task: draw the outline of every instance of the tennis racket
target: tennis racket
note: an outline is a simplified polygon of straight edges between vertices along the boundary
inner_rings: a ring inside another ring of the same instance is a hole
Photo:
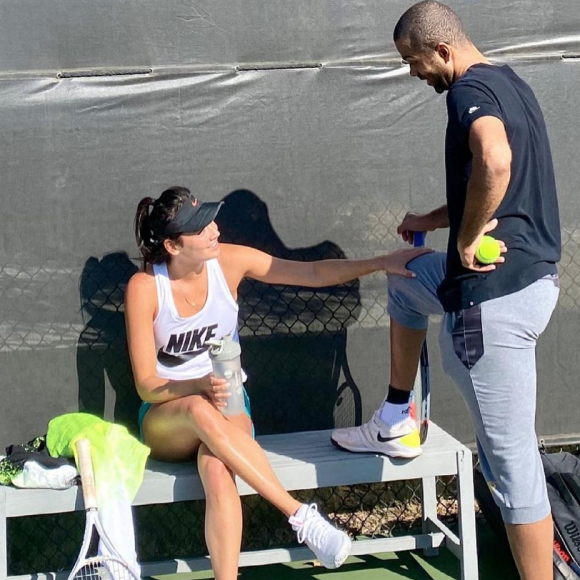
[[[430,385],[429,362],[427,345],[426,340],[422,346],[420,356],[420,362],[414,384],[411,407],[411,413],[413,417],[419,424],[420,436],[421,445],[424,443],[427,437],[430,414]],[[414,247],[423,247],[425,244],[425,232],[413,232]]]
[[[83,543],[77,560],[67,580],[141,580],[138,576],[121,556],[112,544],[101,525],[98,513],[94,476],[90,452],[90,443],[88,439],[83,439],[76,442],[82,485],[82,489],[86,513],[86,522]],[[98,539],[109,554],[103,555],[97,555]]]

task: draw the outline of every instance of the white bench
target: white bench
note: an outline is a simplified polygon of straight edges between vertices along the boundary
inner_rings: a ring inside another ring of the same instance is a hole
[[[352,454],[335,449],[330,442],[330,430],[258,437],[258,440],[265,450],[276,474],[287,490],[302,490],[325,487],[414,479],[420,479],[422,483],[422,497],[423,530],[421,534],[397,537],[353,541],[352,555],[357,555],[419,549],[431,551],[445,545],[461,560],[461,580],[474,580],[478,579],[472,464],[472,454],[467,448],[432,423],[422,456],[412,460],[400,460],[369,454]],[[66,491],[44,490],[22,490],[0,486],[0,580],[37,580],[66,578],[66,573],[36,573],[24,576],[8,576],[7,549],[7,518],[83,510],[81,490],[74,487]],[[203,489],[194,463],[170,464],[149,460],[143,483],[133,505],[169,503],[203,498]],[[457,475],[459,512],[459,532],[458,537],[437,518],[436,477]],[[275,549],[243,552],[240,558],[241,567],[309,559],[314,557],[308,548],[300,546],[288,549]],[[207,557],[142,564],[143,576],[207,569],[211,566]],[[241,495],[255,494],[254,490],[238,479],[238,486]]]

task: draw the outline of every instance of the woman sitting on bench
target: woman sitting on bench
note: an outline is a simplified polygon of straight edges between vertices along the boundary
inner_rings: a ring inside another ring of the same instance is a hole
[[[142,439],[151,449],[153,458],[165,461],[191,460],[196,454],[199,472],[206,496],[206,539],[216,580],[235,580],[237,576],[242,530],[242,509],[234,478],[236,474],[287,516],[300,542],[305,542],[327,568],[337,568],[347,558],[350,548],[350,538],[319,515],[315,504],[301,504],[284,489],[273,472],[262,449],[254,439],[248,400],[245,413],[226,417],[220,411],[228,397],[226,380],[214,377],[205,341],[233,334],[237,340],[238,306],[236,302],[238,286],[246,276],[267,283],[313,287],[336,285],[378,271],[411,276],[405,265],[427,250],[421,249],[399,250],[389,255],[363,260],[326,260],[314,262],[300,262],[278,259],[250,247],[217,243],[220,234],[214,221],[222,202],[200,203],[184,187],[174,187],[163,192],[158,199],[146,198],[139,203],[135,221],[137,243],[144,258],[144,269],[132,277],[126,290],[125,305],[129,349],[137,391],[143,401],[139,416]]]

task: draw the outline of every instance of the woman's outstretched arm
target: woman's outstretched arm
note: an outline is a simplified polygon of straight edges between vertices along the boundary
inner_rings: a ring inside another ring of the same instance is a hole
[[[417,248],[397,250],[389,254],[366,259],[332,259],[310,262],[286,260],[280,259],[255,249],[243,246],[228,245],[223,258],[227,269],[237,269],[240,278],[248,277],[267,283],[278,284],[297,285],[309,287],[324,287],[340,284],[378,271],[410,277],[415,275],[405,267],[412,260],[424,254],[433,251],[425,248]]]

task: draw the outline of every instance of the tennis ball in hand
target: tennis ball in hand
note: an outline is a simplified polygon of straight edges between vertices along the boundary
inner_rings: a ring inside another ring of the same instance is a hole
[[[483,264],[494,264],[501,254],[499,242],[494,238],[490,236],[484,235],[476,251],[475,256],[478,261]]]

